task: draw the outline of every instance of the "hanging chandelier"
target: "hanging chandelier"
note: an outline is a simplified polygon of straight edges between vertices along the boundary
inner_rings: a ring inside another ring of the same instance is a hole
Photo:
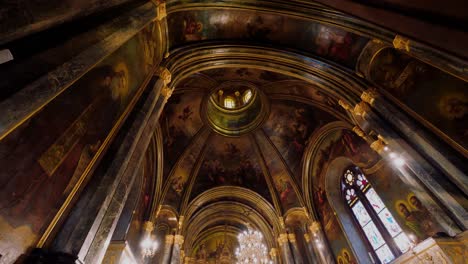
[[[153,222],[148,221],[144,223],[143,228],[145,232],[144,233],[144,238],[141,242],[140,247],[141,245],[141,252],[144,258],[152,258],[155,254],[157,250],[158,246],[158,243],[156,239],[155,235],[151,234],[154,228]]]
[[[249,229],[243,232],[238,235],[239,246],[236,250],[235,254],[236,254],[238,264],[243,264],[247,263],[251,264],[253,263],[266,264],[270,264],[273,262],[269,260],[268,255],[267,247],[262,243],[263,238],[262,234],[258,231],[253,230]]]

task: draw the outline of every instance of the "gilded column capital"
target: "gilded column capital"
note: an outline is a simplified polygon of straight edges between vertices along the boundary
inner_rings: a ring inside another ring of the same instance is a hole
[[[143,226],[143,230],[149,233],[151,233],[154,229],[154,223],[150,221],[145,221],[147,222],[144,222]]]
[[[378,139],[371,143],[370,146],[373,150],[380,154],[385,150],[386,145],[384,141],[380,138],[378,138]]]
[[[410,39],[407,38],[400,35],[396,35],[393,41],[393,45],[395,49],[403,50],[407,52],[411,51],[410,50],[410,43],[411,43]]]
[[[310,235],[306,233],[305,235],[304,233],[304,237],[306,241],[306,242],[310,242],[311,240]]]
[[[184,243],[184,237],[181,235],[175,235],[174,239],[174,243],[180,246]]]
[[[373,106],[375,102],[375,99],[380,96],[380,95],[376,89],[375,88],[371,88],[365,91],[361,94],[361,99],[365,102]]]
[[[279,217],[279,221],[281,228],[285,229],[283,228],[285,228],[285,224],[284,219],[283,217]]]
[[[364,139],[368,138],[367,137],[366,133],[358,126],[354,126],[352,129],[352,131],[360,137]]]
[[[315,221],[309,226],[309,230],[314,234],[318,233],[321,229],[321,225],[320,222],[316,221]]]
[[[170,245],[174,243],[174,235],[166,235],[165,238],[165,243],[166,245]]]
[[[365,118],[365,117],[371,110],[368,104],[367,103],[362,101],[363,102],[359,102],[361,103],[356,104],[353,111],[354,115],[359,116],[363,117],[361,118]]]
[[[155,72],[155,75],[160,77],[162,80],[165,86],[171,82],[171,74],[169,70],[167,68],[163,67],[159,67]]]
[[[275,248],[271,248],[270,252],[270,256],[273,258],[276,258],[278,255],[278,250]]]
[[[352,112],[353,110],[352,106],[348,103],[347,102],[340,99],[338,102],[340,106],[344,109],[349,112]]]
[[[296,243],[296,238],[295,234],[288,234],[288,238],[291,243]]]
[[[282,233],[284,234],[280,234],[278,238],[278,241],[280,245],[282,245],[288,242],[288,234],[286,233]]]
[[[165,85],[161,90],[161,95],[165,97],[166,100],[168,100],[171,96],[173,92],[173,89],[172,89]]]

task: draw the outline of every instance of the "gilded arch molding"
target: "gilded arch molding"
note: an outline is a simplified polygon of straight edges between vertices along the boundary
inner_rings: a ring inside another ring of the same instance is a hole
[[[221,187],[216,187],[204,192],[191,201],[187,208],[180,213],[187,219],[191,219],[195,215],[198,210],[213,201],[216,201],[225,198],[235,199],[240,202],[250,207],[256,206],[256,210],[271,224],[275,232],[279,232],[281,230],[281,226],[279,222],[279,214],[271,204],[264,198],[255,192],[245,188],[234,186],[219,186]]]
[[[264,234],[266,244],[271,248],[275,247],[276,243],[275,239],[278,234],[272,227],[270,222],[266,219],[255,209],[243,203],[228,201],[221,201],[209,205],[205,207],[190,218],[187,218],[188,224],[183,227],[181,233],[186,239],[184,246],[185,251],[190,252],[194,244],[194,240],[199,236],[202,231],[209,227],[224,224],[226,220],[244,227],[248,225],[249,226],[257,229]]]
[[[320,91],[328,95],[337,100],[341,99],[346,101],[353,105],[360,101],[359,95],[367,88],[367,83],[349,70],[336,64],[313,57],[308,57],[297,53],[271,48],[267,48],[260,46],[227,44],[213,43],[201,45],[189,45],[174,51],[165,63],[165,67],[167,67],[172,74],[171,88],[175,88],[185,78],[195,73],[210,69],[221,68],[232,68],[237,67],[261,69],[278,73],[305,81],[313,84],[318,87]]]
[[[368,22],[362,19],[351,16],[318,3],[302,0],[293,0],[289,1],[273,0],[274,1],[262,0],[253,2],[238,0],[223,1],[205,0],[169,0],[167,4],[167,11],[168,15],[179,12],[185,11],[227,9],[243,10],[247,11],[252,10],[257,11],[290,17],[298,18],[312,22],[316,22],[341,28],[342,29],[377,41],[406,53],[431,65],[466,81],[468,80],[468,61],[457,57],[426,44],[400,35],[385,28]]]

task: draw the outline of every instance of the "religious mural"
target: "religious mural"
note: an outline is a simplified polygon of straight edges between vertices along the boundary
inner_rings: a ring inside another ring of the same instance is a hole
[[[197,133],[202,126],[202,121],[200,115],[200,109],[203,93],[193,91],[182,94],[177,93],[172,95],[170,99],[167,103],[160,119],[164,142],[164,179],[166,179],[178,157],[182,154],[184,150],[188,145],[193,136]]]
[[[296,102],[274,100],[271,104],[270,116],[263,128],[266,133],[275,146],[279,151],[296,178],[298,182],[302,182],[302,157],[306,146],[310,137],[315,130],[327,123],[333,120],[329,114],[305,104]]]
[[[95,67],[47,106],[0,142],[0,166],[4,168],[0,172],[0,252],[9,252],[1,258],[6,263],[15,259],[37,240],[75,185],[89,172],[97,158],[106,146],[111,130],[119,123],[128,106],[132,103],[140,88],[149,74],[156,59],[155,54],[145,47],[151,43],[151,38],[156,38],[153,23],[144,30]]]
[[[423,118],[423,122],[432,126],[434,130],[440,130],[458,144],[466,151],[468,150],[468,96],[466,92],[468,89],[468,83],[454,77],[431,66],[393,49],[389,48],[379,52],[369,67],[371,80],[389,92],[392,96],[418,115]]]
[[[238,243],[237,239],[235,235],[231,233],[226,233],[218,232],[211,235],[204,239],[195,247],[194,254],[191,255],[195,260],[194,264],[232,264],[236,263],[235,249],[238,247]]]
[[[198,159],[202,152],[211,132],[205,128],[196,138],[188,151],[181,156],[176,165],[169,176],[165,190],[166,194],[164,204],[170,205],[176,209],[179,207],[185,189],[190,182],[188,182],[194,172]]]
[[[286,166],[276,152],[273,147],[267,139],[265,134],[262,131],[256,132],[255,137],[259,145],[261,153],[265,159],[266,165],[273,181],[273,184],[279,196],[280,202],[284,210],[286,211],[291,208],[296,207],[300,207],[300,203],[297,195],[293,187],[292,175],[290,175],[288,171]]]
[[[332,208],[327,198],[325,187],[325,176],[329,165],[336,157],[346,157],[352,160],[354,164],[362,168],[368,168],[376,165],[380,158],[368,145],[368,144],[356,135],[350,130],[343,129],[330,132],[321,142],[313,162],[311,174],[314,188],[314,203],[328,239],[338,263],[341,259],[344,263],[348,263],[344,252],[352,252],[348,243],[340,226],[339,221]],[[387,207],[388,210],[398,223],[406,234],[415,236],[417,241],[421,241],[426,238],[433,235],[442,229],[435,223],[430,214],[417,197],[413,194],[408,186],[401,181],[398,175],[386,164],[379,163],[380,169],[373,173],[366,176],[373,187]],[[336,188],[342,189],[338,182]],[[351,253],[348,254],[352,260],[353,257]],[[425,219],[421,218],[424,212]]]
[[[291,77],[277,73],[269,71],[262,70],[251,68],[217,68],[203,71],[203,73],[211,78],[215,81],[219,83],[235,80],[245,80],[260,86],[273,82],[292,79]]]
[[[291,48],[312,53],[353,68],[360,53],[368,39],[335,27],[297,18],[287,18],[277,15],[253,11],[221,10],[201,10],[199,11],[188,11],[173,13],[168,16],[168,28],[174,34],[170,34],[170,47],[174,48],[190,42],[206,40],[229,40],[252,41],[270,46],[275,45],[282,45]]]
[[[248,136],[244,136],[239,138],[226,138],[222,136],[216,135],[207,143],[208,145],[206,153],[191,194],[192,199],[208,189],[219,186],[238,186],[247,188],[258,193],[271,203],[271,196],[262,171],[260,165],[260,161],[257,156],[252,143]]]

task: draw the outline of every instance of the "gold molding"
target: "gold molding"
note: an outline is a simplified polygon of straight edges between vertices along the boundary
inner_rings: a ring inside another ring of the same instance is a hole
[[[174,235],[166,235],[165,238],[165,244],[168,245],[172,245],[174,242]]]
[[[365,102],[362,101],[355,105],[355,106],[353,110],[353,114],[356,116],[360,116],[363,118],[365,118],[371,110],[369,106],[366,102]]]
[[[294,243],[296,243],[296,238],[295,234],[288,234],[288,236],[289,242]]]
[[[145,221],[147,222],[144,222],[143,226],[143,230],[149,233],[151,233],[154,229],[154,223],[150,221]]]
[[[370,147],[378,153],[381,154],[384,150],[386,146],[385,142],[381,139],[383,138],[378,138],[378,139],[371,143],[370,146]]]
[[[288,242],[288,235],[287,233],[283,233],[279,235],[277,241],[278,239],[278,243],[281,245],[282,245]]]
[[[162,67],[158,67],[155,72],[155,75],[160,77],[163,81],[165,87],[166,86],[170,83],[172,79],[172,75],[168,68]]]
[[[410,49],[411,40],[407,38],[400,35],[396,35],[393,41],[393,45],[395,49],[402,50],[407,51],[405,52],[410,52],[411,48]]]
[[[163,2],[157,5],[156,10],[157,13],[156,20],[160,21],[167,17],[166,4],[167,3]]]
[[[374,106],[375,101],[380,95],[376,89],[375,88],[371,88],[365,91],[361,94],[361,99],[365,102],[372,106]]]
[[[180,235],[175,235],[174,239],[174,243],[180,246],[184,243],[184,236]]]

